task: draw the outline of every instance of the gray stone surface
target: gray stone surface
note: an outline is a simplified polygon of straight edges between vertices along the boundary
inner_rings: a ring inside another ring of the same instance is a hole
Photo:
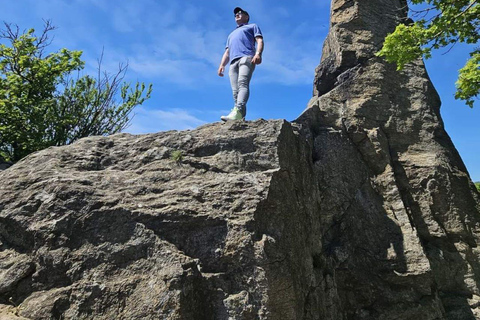
[[[311,147],[300,133],[286,121],[259,121],[249,123],[211,124],[193,131],[178,132],[174,131],[141,136],[121,135],[88,138],[66,147],[48,149],[30,156],[0,174],[0,232],[2,244],[0,295],[3,303],[19,306],[19,315],[33,319],[48,319],[62,316],[68,319],[139,319],[215,319],[298,318],[302,316],[307,292],[297,291],[297,285],[307,289],[311,283],[314,267],[313,257],[320,255],[319,221],[313,218],[320,197],[310,187],[315,184],[313,180]],[[180,162],[170,159],[170,153],[182,149],[183,156]]]
[[[480,318],[478,307],[480,271],[478,242],[479,238],[479,214],[478,195],[462,161],[444,129],[439,110],[440,100],[428,77],[422,61],[416,61],[398,73],[395,67],[374,56],[381,47],[384,36],[405,19],[406,1],[389,0],[355,1],[332,0],[331,29],[325,43],[321,62],[316,71],[314,94],[307,110],[296,121],[312,128],[314,143],[314,163],[321,194],[325,194],[324,211],[331,213],[334,228],[324,236],[324,245],[331,243],[337,288],[346,319],[469,319]]]
[[[331,28],[315,78],[314,95],[304,113],[293,123],[281,120],[207,124],[195,130],[134,136],[126,134],[86,138],[69,146],[50,148],[32,155],[0,173],[0,317],[7,319],[333,319],[426,319],[480,319],[479,196],[459,156],[444,129],[439,113],[440,101],[420,60],[400,72],[373,55],[380,48],[383,37],[405,18],[405,2],[397,0],[350,1],[333,0]],[[181,156],[171,156],[181,150]]]

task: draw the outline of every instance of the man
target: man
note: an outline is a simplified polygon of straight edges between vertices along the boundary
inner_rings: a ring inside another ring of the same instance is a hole
[[[226,49],[223,55],[218,71],[218,75],[222,77],[224,76],[225,67],[230,60],[229,74],[234,100],[234,107],[229,115],[220,117],[224,121],[244,119],[246,114],[246,106],[249,96],[249,86],[250,80],[256,65],[262,63],[262,54],[264,46],[262,32],[256,24],[249,24],[249,13],[239,7],[234,8],[234,14],[237,27],[227,38]]]

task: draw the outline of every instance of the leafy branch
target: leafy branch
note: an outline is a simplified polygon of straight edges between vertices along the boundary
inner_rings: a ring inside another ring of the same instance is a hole
[[[386,37],[383,47],[376,55],[384,57],[388,61],[397,64],[397,69],[402,69],[405,65],[421,57],[430,58],[433,50],[449,46],[447,53],[458,43],[476,44],[480,38],[480,8],[478,0],[411,0],[412,4],[426,3],[431,6],[423,10],[414,11],[414,17],[423,14],[422,18],[410,25],[400,24],[393,33]],[[456,83],[457,91],[454,98],[464,100],[468,106],[473,107],[474,100],[480,94],[480,67],[479,56],[480,52],[478,48],[471,51],[470,58],[459,72],[459,77]],[[432,17],[427,20],[426,16],[433,13]]]

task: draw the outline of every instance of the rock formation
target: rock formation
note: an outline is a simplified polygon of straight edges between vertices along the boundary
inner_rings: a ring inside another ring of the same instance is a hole
[[[321,212],[326,212],[333,217],[326,224],[331,228],[322,235],[323,250],[330,253],[343,317],[350,319],[468,319],[480,318],[480,294],[478,286],[480,278],[479,249],[479,216],[478,195],[456,150],[444,129],[439,110],[440,102],[421,61],[409,65],[401,72],[374,55],[381,47],[384,37],[406,18],[406,1],[395,0],[349,1],[332,1],[331,28],[324,45],[321,62],[316,71],[314,94],[307,109],[297,121],[311,128],[314,142],[314,169],[323,199]]]
[[[384,36],[406,18],[406,0],[332,0],[331,29],[315,77],[314,94],[307,109],[292,123],[282,120],[208,124],[192,131],[173,131],[137,136],[127,134],[86,138],[69,146],[50,148],[32,155],[0,173],[0,316],[7,319],[380,319],[474,319],[480,317],[479,197],[460,158],[443,127],[439,112],[440,101],[420,60],[400,72],[373,54],[381,47]]]

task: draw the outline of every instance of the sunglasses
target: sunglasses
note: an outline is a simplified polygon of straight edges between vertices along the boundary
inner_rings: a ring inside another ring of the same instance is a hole
[[[235,16],[240,15],[244,15],[245,13],[241,11],[238,12],[233,15]]]

